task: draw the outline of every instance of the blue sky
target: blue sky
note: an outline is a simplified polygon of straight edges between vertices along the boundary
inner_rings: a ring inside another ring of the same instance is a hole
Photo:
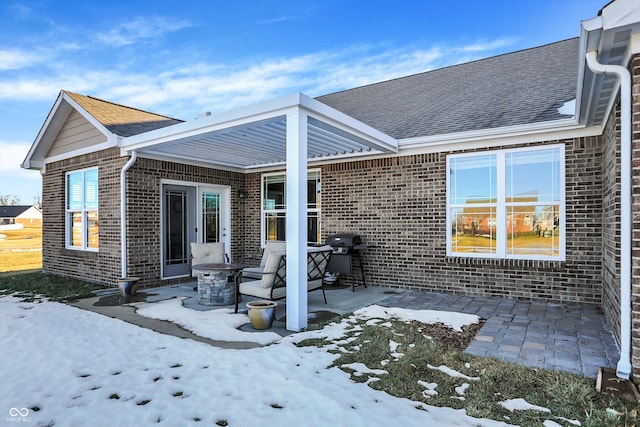
[[[608,0],[464,1],[400,1],[352,0],[284,1],[134,1],[111,0],[107,2],[46,0],[32,1],[4,0],[0,6],[0,195],[16,195],[22,204],[31,204],[41,193],[40,173],[18,168],[37,135],[58,94],[63,89],[183,119],[190,120],[203,111],[219,112],[296,92],[314,96],[579,36],[579,21],[595,17]]]

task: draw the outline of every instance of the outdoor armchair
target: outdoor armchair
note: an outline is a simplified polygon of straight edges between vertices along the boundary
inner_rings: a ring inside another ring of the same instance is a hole
[[[239,295],[245,295],[267,300],[277,300],[286,298],[286,288],[287,284],[286,269],[286,255],[284,251],[272,251],[268,256],[263,272],[260,279],[238,283],[236,290],[236,297],[235,312],[238,312],[238,305]],[[331,246],[324,246],[322,247],[309,247],[307,251],[307,291],[322,290],[325,303],[327,302],[324,286],[324,278],[332,251]],[[296,286],[296,283],[289,283],[290,286]]]
[[[286,249],[286,242],[282,241],[267,241],[263,252],[260,264],[258,267],[248,267],[243,269],[242,273],[243,277],[248,278],[259,280],[263,278],[262,274],[265,270],[266,265],[270,255],[273,252],[284,252]]]

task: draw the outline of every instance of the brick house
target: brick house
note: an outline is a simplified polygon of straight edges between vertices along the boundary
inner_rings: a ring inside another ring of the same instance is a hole
[[[218,114],[205,113],[190,121],[182,121],[62,90],[22,166],[43,171],[43,270],[111,285],[119,276],[141,276],[143,285],[154,286],[189,280],[189,241],[223,241],[232,260],[248,259],[259,252],[266,239],[287,236],[287,253],[301,255],[308,241],[319,242],[335,232],[354,232],[378,246],[366,254],[367,275],[371,284],[426,290],[597,305],[603,309],[622,348],[618,375],[640,377],[640,222],[640,174],[640,11],[634,0],[616,0],[606,5],[596,17],[582,22],[578,38],[312,98],[297,94]],[[306,327],[305,258],[287,264],[287,278],[297,277],[301,285],[287,287],[287,327],[296,330]],[[467,225],[478,215],[494,236],[480,244]],[[516,228],[535,230],[536,225],[550,228],[548,236],[511,232]],[[519,221],[517,227],[507,225],[510,219]]]
[[[28,227],[40,227],[42,223],[42,211],[37,206],[29,205],[9,205],[7,206],[0,206],[0,225],[12,225],[17,224]]]

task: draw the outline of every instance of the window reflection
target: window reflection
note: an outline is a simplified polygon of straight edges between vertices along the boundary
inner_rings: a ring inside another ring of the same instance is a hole
[[[451,237],[447,249],[448,254],[464,254],[468,256],[481,256],[543,259],[564,257],[564,231],[560,228],[564,221],[564,146],[558,145],[537,148],[509,149],[473,154],[452,155],[448,157],[448,205],[447,226]]]
[[[452,246],[455,252],[472,253],[488,253],[495,254],[496,250],[496,213],[495,208],[478,206],[468,206],[470,207],[452,209]]]
[[[263,177],[263,233],[265,241],[272,240],[285,240],[286,210],[286,175],[267,175]],[[307,241],[315,243],[320,242],[320,218],[321,196],[320,171],[308,172],[307,187]]]

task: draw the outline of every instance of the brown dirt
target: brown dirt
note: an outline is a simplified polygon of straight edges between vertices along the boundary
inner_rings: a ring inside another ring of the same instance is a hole
[[[481,328],[485,321],[482,318],[478,324],[464,326],[461,333],[441,323],[433,324],[426,324],[416,321],[410,321],[414,326],[425,335],[430,336],[433,340],[447,348],[453,348],[462,351],[466,349],[477,333]]]

